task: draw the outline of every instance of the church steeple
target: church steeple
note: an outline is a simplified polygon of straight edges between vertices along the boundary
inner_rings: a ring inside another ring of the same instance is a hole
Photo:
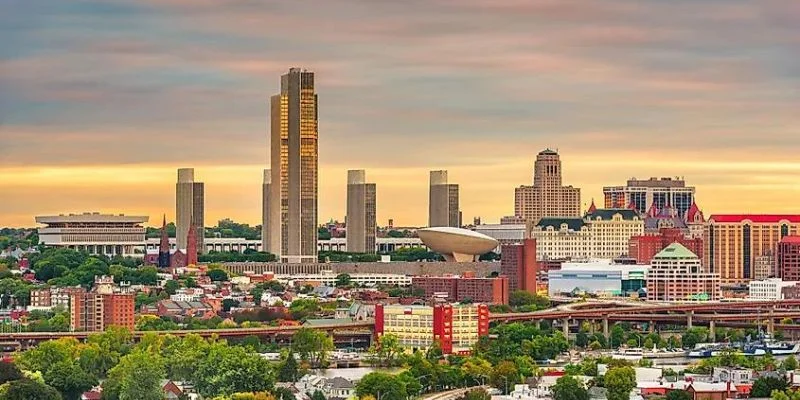
[[[161,231],[161,235],[159,248],[158,265],[159,268],[170,268],[170,248],[168,235],[167,230],[167,226],[166,217],[164,214],[163,221]]]

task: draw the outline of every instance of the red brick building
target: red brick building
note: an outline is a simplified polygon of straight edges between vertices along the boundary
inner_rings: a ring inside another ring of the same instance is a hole
[[[692,238],[684,234],[682,230],[678,228],[660,228],[657,234],[635,236],[630,239],[629,244],[629,257],[635,259],[638,264],[649,264],[654,256],[671,244],[676,242],[681,244],[702,259],[703,257],[703,242],[702,238]]]
[[[536,253],[536,239],[525,239],[522,244],[506,244],[501,246],[501,274],[508,277],[510,291],[520,290],[524,290],[534,294],[537,292],[537,277],[538,267]]]
[[[412,287],[423,289],[425,298],[430,298],[436,293],[446,293],[448,301],[458,302],[469,299],[473,302],[479,303],[496,304],[508,304],[509,296],[509,278],[502,276],[495,278],[478,278],[466,273],[464,277],[452,276],[433,277],[423,276],[418,276],[412,277]]]
[[[800,281],[800,236],[784,236],[778,243],[776,257],[776,271],[777,277],[781,278],[786,281]]]

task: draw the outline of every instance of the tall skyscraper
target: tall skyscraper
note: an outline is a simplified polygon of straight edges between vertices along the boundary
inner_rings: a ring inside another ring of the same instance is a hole
[[[280,244],[278,240],[272,240],[280,237],[272,238],[270,228],[271,214],[271,192],[272,188],[271,181],[272,177],[270,168],[263,170],[262,197],[262,226],[261,230],[262,236],[262,245],[263,251],[273,253],[279,253]]]
[[[562,171],[560,157],[556,151],[546,149],[538,153],[534,166],[533,186],[521,186],[515,189],[515,215],[535,224],[543,217],[579,217],[581,213],[580,206],[580,189],[562,185]]]
[[[314,88],[314,73],[298,68],[291,68],[288,73],[282,76],[280,93],[271,97],[271,181],[269,207],[270,242],[275,245],[267,250],[280,256],[283,262],[315,262],[317,257],[318,165],[318,98]]]
[[[375,242],[376,234],[376,185],[372,183],[366,183],[365,170],[348,170],[347,193],[346,238],[347,252],[353,252],[374,254],[376,250]]]
[[[461,223],[460,219],[461,215],[459,208],[459,185],[448,183],[448,176],[446,170],[430,171],[429,204],[429,227],[460,227]]]
[[[633,178],[627,181],[625,186],[607,187],[603,188],[605,203],[605,208],[634,208],[641,213],[661,210],[668,206],[677,210],[680,217],[684,217],[694,201],[695,187],[687,186],[682,178],[670,178],[666,177],[658,178],[653,177],[645,180]]]
[[[176,185],[176,236],[177,248],[185,250],[187,247],[187,239],[190,226],[194,225],[197,230],[197,247],[201,252],[205,252],[204,237],[204,183],[194,181],[194,168],[182,168],[178,170],[178,181]]]

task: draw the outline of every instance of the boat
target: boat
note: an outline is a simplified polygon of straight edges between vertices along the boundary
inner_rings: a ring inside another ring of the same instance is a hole
[[[670,349],[660,349],[655,347],[651,350],[648,350],[643,352],[643,357],[647,359],[672,358],[684,357],[686,354],[686,352],[682,350]]]
[[[623,349],[619,349],[611,354],[612,359],[634,361],[639,361],[644,357],[644,353],[643,349],[639,348],[627,348]]]
[[[768,343],[766,349],[770,354],[775,355],[791,355],[800,353],[800,344],[797,343],[793,344],[784,342],[780,343]]]

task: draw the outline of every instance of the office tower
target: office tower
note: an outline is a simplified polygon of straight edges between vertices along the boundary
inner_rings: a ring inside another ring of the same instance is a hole
[[[522,290],[527,291],[533,294],[537,294],[537,280],[538,268],[536,252],[537,252],[537,243],[535,239],[524,239],[521,243],[509,244],[505,244],[501,246],[501,274],[508,277],[510,291]]]
[[[685,247],[679,243],[672,243],[652,258],[650,271],[647,280],[647,301],[667,301],[708,300],[715,301],[721,299],[720,277],[718,273],[710,272],[701,262],[700,258]]]
[[[271,97],[271,163],[270,236],[272,241],[279,237],[280,249],[269,249],[280,256],[283,262],[315,262],[317,258],[318,165],[318,100],[314,85],[314,73],[297,68],[291,68],[288,73],[282,76],[280,93]]]
[[[580,189],[562,185],[562,168],[559,154],[555,151],[546,149],[538,153],[534,166],[533,186],[527,186],[523,185],[515,189],[515,215],[535,224],[543,217],[579,217],[581,213],[580,206]]]
[[[800,281],[800,236],[786,236],[782,238],[778,244],[776,259],[776,271],[775,275],[785,281]]]
[[[605,208],[634,208],[641,213],[652,211],[657,212],[668,206],[677,209],[679,217],[684,217],[694,201],[695,187],[686,186],[684,179],[663,177],[659,178],[652,177],[646,180],[633,178],[627,181],[626,186],[604,187]]]
[[[176,185],[176,238],[177,248],[185,250],[187,247],[187,239],[190,226],[194,225],[198,231],[197,240],[197,248],[204,253],[204,183],[194,181],[194,168],[182,168],[178,170],[178,181]]]
[[[165,269],[170,267],[170,247],[167,229],[166,217],[164,216],[161,232],[158,259],[158,267],[161,269]]]
[[[372,183],[366,183],[365,170],[348,170],[348,177],[347,188],[346,243],[348,252],[375,254],[376,249],[376,185]]]
[[[262,225],[261,229],[262,239],[262,248],[264,252],[278,254],[280,246],[279,237],[272,237],[270,232],[271,210],[271,192],[272,188],[271,181],[271,170],[266,168],[263,172],[262,195]]]
[[[461,227],[459,204],[459,185],[448,183],[447,170],[430,171],[429,206],[429,227]]]
[[[783,238],[800,234],[800,215],[718,215],[709,217],[704,238],[704,266],[713,272],[720,274],[723,284],[731,284],[744,283],[756,277],[756,263],[759,257],[776,253]]]

